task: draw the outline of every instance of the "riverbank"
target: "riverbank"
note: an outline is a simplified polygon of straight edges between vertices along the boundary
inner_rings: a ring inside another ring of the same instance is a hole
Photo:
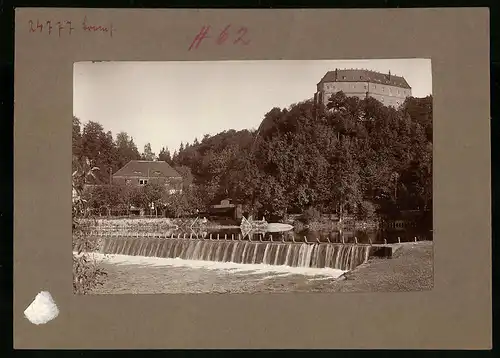
[[[203,222],[192,218],[167,218],[161,217],[155,218],[143,217],[111,218],[104,218],[86,219],[82,221],[91,227],[100,230],[117,230],[140,231],[148,231],[152,232],[156,230],[175,230],[189,228],[200,230],[222,230],[237,229],[241,226],[222,223],[212,222],[207,220]]]
[[[416,243],[404,243],[395,251],[391,259],[376,258],[372,258],[366,263],[359,266],[354,270],[343,275],[342,279],[335,282],[325,287],[326,283],[319,285],[313,289],[313,291],[324,292],[325,289],[334,292],[387,292],[418,291],[431,290],[433,287],[433,243],[429,241],[424,241]]]
[[[196,267],[162,266],[147,264],[139,264],[103,262],[101,265],[108,274],[105,284],[94,291],[95,294],[141,293],[145,294],[160,293],[251,293],[274,292],[385,292],[430,290],[433,286],[433,242],[403,243],[394,254],[392,259],[372,258],[366,263],[345,274],[339,279],[329,276],[299,274],[282,270],[276,272],[247,269],[249,270],[212,269]]]

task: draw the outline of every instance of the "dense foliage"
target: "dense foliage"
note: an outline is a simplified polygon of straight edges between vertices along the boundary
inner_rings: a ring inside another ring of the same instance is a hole
[[[402,210],[432,210],[432,97],[420,98],[408,98],[400,110],[385,106],[373,98],[361,100],[339,92],[331,98],[327,108],[315,106],[312,101],[304,101],[285,109],[273,108],[264,117],[258,130],[228,130],[212,136],[206,134],[202,140],[183,144],[172,154],[164,147],[156,158],[148,143],[143,154],[139,153],[132,139],[125,133],[119,133],[114,141],[111,132],[105,133],[101,125],[94,122],[87,123],[81,132],[78,118],[73,120],[73,149],[75,154],[92,158],[101,169],[96,175],[98,183],[109,183],[109,170],[115,171],[132,159],[156,159],[168,161],[188,180],[184,194],[165,199],[176,217],[192,212],[227,197],[242,204],[245,211],[253,214],[274,215],[309,212],[337,213],[341,217],[348,213],[364,218],[380,213],[390,213]],[[100,200],[108,205],[126,204],[134,200],[134,195],[114,195],[114,199]],[[158,192],[147,200],[163,202]]]
[[[84,187],[89,178],[93,178],[99,168],[92,166],[91,161],[87,158],[80,158],[73,156],[73,163],[74,171],[72,174],[72,188],[73,192],[72,201],[72,220],[73,242],[73,290],[75,294],[86,294],[90,292],[99,285],[103,283],[103,279],[106,273],[91,256],[91,252],[96,250],[98,243],[88,237],[90,226],[88,221],[89,217],[88,204],[83,195]]]

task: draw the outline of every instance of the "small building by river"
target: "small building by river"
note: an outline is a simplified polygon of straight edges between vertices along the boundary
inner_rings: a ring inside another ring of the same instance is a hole
[[[226,199],[222,200],[219,204],[211,205],[208,212],[209,216],[214,217],[225,218],[229,218],[238,222],[242,219],[243,213],[241,204],[236,204],[232,203],[231,199]]]

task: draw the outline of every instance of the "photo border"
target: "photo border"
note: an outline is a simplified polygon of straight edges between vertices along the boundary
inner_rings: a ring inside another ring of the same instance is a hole
[[[14,343],[16,348],[451,348],[479,349],[491,347],[491,237],[489,50],[489,12],[486,8],[450,9],[315,10],[185,10],[32,9],[16,9],[14,165]],[[126,60],[331,59],[392,58],[424,57],[432,59],[434,138],[433,172],[434,202],[434,290],[426,292],[362,293],[140,295],[74,296],[71,287],[71,168],[71,137],[73,62],[85,60]],[[206,46],[195,51],[186,50],[193,36],[207,23],[219,28],[228,23],[245,24],[252,32],[252,45],[245,47]],[[29,19],[64,19],[80,23],[85,15],[98,25],[113,22],[117,32],[112,38],[76,31],[69,37],[46,36],[28,32]],[[41,290],[49,290],[62,311],[55,320],[43,326],[35,326],[25,319],[22,312]]]

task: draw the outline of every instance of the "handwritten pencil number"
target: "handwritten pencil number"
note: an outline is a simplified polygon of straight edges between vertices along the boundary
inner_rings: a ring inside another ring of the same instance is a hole
[[[43,24],[40,23],[38,19],[35,27],[34,21],[30,20],[29,21],[30,29],[29,31],[30,33],[35,32],[42,32],[43,30]]]
[[[44,31],[50,35],[53,31],[57,31],[58,36],[61,37],[64,32],[72,36],[72,32],[76,30],[73,26],[71,21],[67,20],[61,21],[54,21],[48,20],[42,23],[38,18],[35,23],[34,19],[28,21],[29,27],[29,33],[33,33],[37,32],[40,33],[44,32]],[[82,24],[82,28],[84,32],[94,32],[109,33],[110,37],[113,37],[113,33],[115,30],[113,27],[112,22],[109,26],[99,25],[89,25],[86,15]]]

